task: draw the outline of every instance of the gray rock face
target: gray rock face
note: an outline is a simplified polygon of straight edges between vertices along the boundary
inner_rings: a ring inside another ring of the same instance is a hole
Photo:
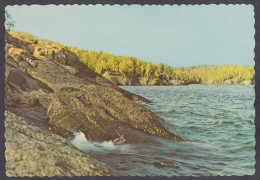
[[[127,98],[121,93],[111,88],[93,85],[78,85],[74,84],[73,87],[66,86],[65,90],[55,94],[51,101],[47,114],[50,119],[49,123],[55,126],[61,127],[74,132],[79,130],[83,132],[89,140],[101,141],[106,140],[112,140],[121,137],[125,137],[128,143],[128,138],[134,135],[133,131],[140,131],[148,134],[166,137],[169,138],[174,138],[181,141],[181,137],[173,133],[167,128],[168,124],[143,106],[132,101]],[[134,139],[138,142],[138,138],[130,138]]]
[[[5,123],[6,127],[5,136],[6,140],[5,144],[6,148],[5,154],[6,158],[6,172],[7,176],[57,176],[85,176],[89,175],[93,176],[98,175],[111,175],[111,170],[104,164],[94,159],[90,155],[78,150],[65,139],[49,130],[43,126],[34,123],[22,117],[20,117],[6,110],[5,115],[6,116]]]

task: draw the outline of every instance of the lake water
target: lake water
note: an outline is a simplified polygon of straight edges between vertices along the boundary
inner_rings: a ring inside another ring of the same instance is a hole
[[[130,144],[114,145],[111,141],[105,142],[90,142],[86,140],[83,133],[77,133],[75,138],[71,142],[80,149],[90,152],[94,157],[107,164],[122,175],[137,175],[141,176],[148,175],[179,176],[186,176],[190,175],[194,176],[227,175],[251,175],[255,173],[255,152],[254,148],[255,144],[255,140],[254,136],[255,130],[254,120],[255,114],[254,103],[255,97],[254,86],[250,85],[190,85],[186,86],[125,86],[121,88],[142,96],[154,102],[153,103],[144,105],[161,117],[172,124],[178,130],[184,134],[190,141],[186,142],[179,142],[159,137],[149,137],[150,139],[144,142],[137,144]]]

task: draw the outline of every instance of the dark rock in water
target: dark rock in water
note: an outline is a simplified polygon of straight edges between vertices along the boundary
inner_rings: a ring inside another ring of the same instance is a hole
[[[125,138],[121,137],[117,138],[112,141],[114,144],[122,144],[127,140]]]
[[[89,140],[95,140],[99,141],[112,140],[120,137],[124,137],[128,141],[139,132],[179,140],[183,140],[183,136],[162,119],[146,108],[134,101],[141,101],[149,103],[150,101],[142,97],[126,91],[116,86],[105,78],[89,69],[77,59],[75,54],[62,47],[57,47],[53,45],[49,45],[42,47],[32,43],[22,41],[13,37],[6,33],[5,39],[7,44],[5,48],[6,52],[6,106],[20,108],[24,107],[31,108],[37,106],[43,107],[49,120],[49,124],[57,129],[60,128],[71,132],[82,131]]]

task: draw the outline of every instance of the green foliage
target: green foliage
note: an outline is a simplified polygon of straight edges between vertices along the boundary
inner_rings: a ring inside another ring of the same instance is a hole
[[[254,76],[254,71],[253,66],[227,65],[218,65],[211,66],[207,65],[187,67],[177,67],[175,68],[168,65],[161,64],[154,64],[138,59],[134,57],[116,56],[108,53],[102,52],[91,51],[85,50],[69,47],[68,49],[72,51],[77,54],[80,60],[88,67],[94,70],[99,73],[109,72],[111,74],[116,74],[125,76],[129,77],[138,76],[145,76],[149,77],[158,78],[163,74],[167,76],[169,80],[178,80],[190,83],[222,84],[228,80],[231,80],[235,83],[240,83],[244,81],[251,81]],[[82,55],[78,52],[82,52],[83,56]]]
[[[38,37],[28,33],[17,31],[12,30],[8,32],[12,35],[12,36],[22,40],[25,41],[34,43],[41,47],[52,45],[50,46],[54,46],[58,48],[63,48],[67,47],[59,42],[56,42],[56,43],[49,40],[46,40],[38,38]]]
[[[235,83],[240,83],[244,81],[250,80],[251,81],[253,79],[254,75],[254,71],[253,66],[231,65],[223,65],[215,66],[217,65],[212,66],[202,65],[204,66],[183,67],[173,68],[173,72],[174,73],[170,74],[171,78],[181,80],[192,83],[196,83],[217,84],[222,84],[226,82],[227,80],[231,80]]]
[[[107,72],[111,74],[115,74],[129,77],[140,76],[144,76],[149,77],[155,79],[159,79],[163,75],[168,80],[176,80],[183,81],[187,83],[194,83],[217,84],[221,84],[225,83],[229,81],[233,82],[234,84],[239,83],[246,81],[251,81],[254,77],[254,70],[253,66],[229,65],[207,65],[187,67],[172,67],[168,65],[161,64],[153,64],[140,59],[134,57],[118,56],[108,53],[101,51],[100,52],[81,49],[71,46],[65,46],[58,42],[55,43],[51,41],[41,39],[35,36],[30,34],[17,31],[10,31],[10,34],[16,37],[26,41],[37,41],[37,45],[41,46],[45,46],[50,45],[55,46],[59,48],[66,48],[76,54],[81,62],[82,62],[89,68],[101,74]]]

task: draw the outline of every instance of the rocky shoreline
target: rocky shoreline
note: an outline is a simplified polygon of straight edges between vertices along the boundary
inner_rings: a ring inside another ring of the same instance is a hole
[[[102,76],[111,81],[114,85],[121,86],[179,86],[193,84],[213,85],[253,85],[255,84],[254,79],[250,80],[246,80],[240,83],[236,83],[236,80],[234,79],[225,80],[225,82],[223,83],[213,83],[209,81],[207,82],[198,83],[187,81],[170,79],[169,76],[168,76],[164,74],[160,75],[160,77],[155,79],[153,78],[149,78],[146,76],[135,76],[130,78],[125,76],[114,74],[110,74],[107,72],[105,72]]]
[[[6,150],[5,154],[6,158],[6,175],[10,177],[21,176],[62,176],[85,176],[89,175],[93,176],[100,175],[106,175],[117,174],[110,169],[107,165],[96,160],[88,154],[77,149],[66,139],[55,133],[48,128],[44,122],[38,122],[26,119],[8,111],[4,112],[6,117],[5,122],[6,130],[5,134],[6,142],[5,141]]]
[[[83,132],[88,140],[93,141],[101,141],[114,140],[121,137],[126,139],[125,143],[137,142],[139,137],[144,134],[163,137],[178,140],[176,141],[186,140],[184,136],[165,121],[149,110],[135,101],[141,101],[147,103],[151,103],[147,99],[124,90],[116,86],[110,81],[98,74],[87,68],[80,62],[75,54],[62,47],[60,47],[53,43],[45,46],[38,45],[36,41],[23,41],[11,36],[7,31],[5,36],[6,46],[5,45],[6,56],[5,69],[6,67],[5,92],[6,118],[5,122],[6,128],[6,172],[8,176],[69,176],[92,175],[115,175],[116,173],[104,164],[93,158],[90,154],[80,151],[70,144],[69,139],[73,137],[73,133],[79,131]]]

